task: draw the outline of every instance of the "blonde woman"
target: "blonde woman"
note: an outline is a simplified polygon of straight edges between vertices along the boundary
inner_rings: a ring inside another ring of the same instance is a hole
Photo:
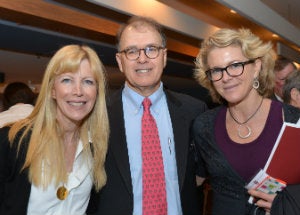
[[[299,186],[288,186],[284,191],[277,194],[265,194],[259,191],[245,189],[245,186],[256,173],[264,167],[284,121],[295,123],[299,120],[300,113],[297,109],[277,101],[273,101],[267,98],[272,94],[274,79],[273,71],[275,56],[271,43],[266,43],[246,29],[235,30],[231,29],[221,29],[203,41],[196,63],[196,78],[200,84],[209,90],[214,101],[224,104],[199,116],[195,121],[193,129],[196,147],[203,161],[203,165],[199,164],[205,171],[199,175],[208,177],[213,191],[212,214],[221,215],[235,214],[242,215],[265,214],[299,214],[299,207],[300,195],[296,196],[292,194]],[[247,203],[250,195],[259,200],[255,204]],[[287,195],[290,200],[289,204],[286,199],[282,201]]]
[[[106,155],[109,129],[105,98],[105,70],[95,51],[86,46],[68,45],[57,51],[50,61],[46,69],[38,98],[32,114],[27,118],[0,130],[0,214],[33,215],[41,214],[74,215],[81,215],[85,214],[93,184],[98,191],[106,182],[106,174],[103,166]]]

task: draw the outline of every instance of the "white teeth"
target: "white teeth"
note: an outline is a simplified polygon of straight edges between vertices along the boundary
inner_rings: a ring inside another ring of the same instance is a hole
[[[83,102],[69,102],[70,105],[75,106],[80,106],[86,104]]]
[[[145,73],[150,71],[147,69],[143,69],[139,70],[135,70],[140,73]]]

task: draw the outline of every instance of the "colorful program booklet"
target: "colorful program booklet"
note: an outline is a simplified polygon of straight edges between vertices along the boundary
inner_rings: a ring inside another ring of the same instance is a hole
[[[246,185],[246,189],[255,189],[261,191],[265,193],[272,194],[277,193],[275,192],[280,191],[286,187],[286,183],[283,181],[279,179],[274,178],[269,175],[263,170],[261,169],[250,182]],[[254,201],[253,197],[250,197],[249,202],[250,203],[255,203],[252,201]]]
[[[281,191],[282,189],[286,187],[286,183],[284,181],[274,178],[267,174],[264,170],[260,170],[259,172],[246,186],[247,189],[254,189],[259,190],[266,193],[271,194],[278,192],[276,191]]]

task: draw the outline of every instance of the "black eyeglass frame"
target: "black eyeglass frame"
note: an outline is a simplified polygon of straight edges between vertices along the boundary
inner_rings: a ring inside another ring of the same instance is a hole
[[[161,46],[149,45],[151,46],[147,46],[144,48],[139,48],[141,49],[135,48],[127,48],[121,51],[118,52],[120,53],[124,53],[127,59],[131,61],[133,61],[137,60],[140,56],[141,51],[143,50],[146,57],[150,59],[154,59],[158,57],[159,56],[159,52],[161,49],[165,49],[165,47]],[[136,53],[138,53],[137,57],[134,59],[132,59],[128,58],[128,54],[127,56],[128,51],[130,51],[131,50],[135,50]],[[157,50],[157,55],[154,57],[149,57],[147,53],[148,53],[148,51],[152,48],[156,48]]]
[[[255,62],[257,58],[255,59],[251,59],[247,61],[241,62],[239,62],[233,63],[223,68],[216,68],[210,69],[206,71],[205,72],[205,73],[209,80],[215,82],[221,80],[223,78],[223,74],[225,70],[227,74],[231,77],[237,77],[242,75],[243,74],[245,65],[247,65]],[[226,70],[230,67],[234,66],[236,65],[240,65],[242,66],[242,70],[240,74],[236,75],[232,75]],[[217,80],[213,80],[212,77],[212,71],[216,70],[216,69],[220,71],[221,73],[221,75],[219,79]]]

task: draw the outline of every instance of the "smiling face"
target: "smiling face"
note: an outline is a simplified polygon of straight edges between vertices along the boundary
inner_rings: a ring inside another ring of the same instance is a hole
[[[154,59],[150,59],[145,55],[144,51],[140,51],[140,55],[138,59],[134,60],[128,60],[126,57],[124,52],[116,54],[116,58],[120,71],[124,73],[126,78],[126,82],[130,88],[134,90],[138,93],[144,96],[150,96],[153,92],[159,88],[160,84],[161,77],[166,63],[167,56],[166,49],[160,49],[158,57]],[[130,26],[126,27],[122,34],[120,42],[120,50],[124,50],[129,48],[133,48],[142,49],[148,46],[155,46],[159,47],[162,46],[162,40],[159,33],[149,26],[145,25],[143,26],[138,26],[137,28]]]
[[[73,124],[79,125],[85,117],[90,113],[94,106],[96,100],[97,92],[97,88],[96,81],[92,73],[89,61],[85,59],[80,64],[78,71],[72,72],[63,73],[57,76],[54,81],[54,85],[52,91],[52,98],[56,100],[57,108],[57,120],[64,125]]]
[[[223,73],[223,77],[221,80],[213,82],[213,85],[218,93],[226,100],[230,103],[237,103],[242,101],[250,94],[257,93],[257,91],[253,89],[253,81],[255,77],[258,77],[261,64],[260,60],[258,59],[253,63],[251,63],[244,66],[244,71],[240,76],[236,77],[232,77],[228,75],[224,70]],[[215,68],[223,68],[231,64],[240,62],[244,62],[249,60],[244,56],[240,47],[231,45],[224,48],[215,48],[210,51],[208,55],[207,61],[210,69]]]

